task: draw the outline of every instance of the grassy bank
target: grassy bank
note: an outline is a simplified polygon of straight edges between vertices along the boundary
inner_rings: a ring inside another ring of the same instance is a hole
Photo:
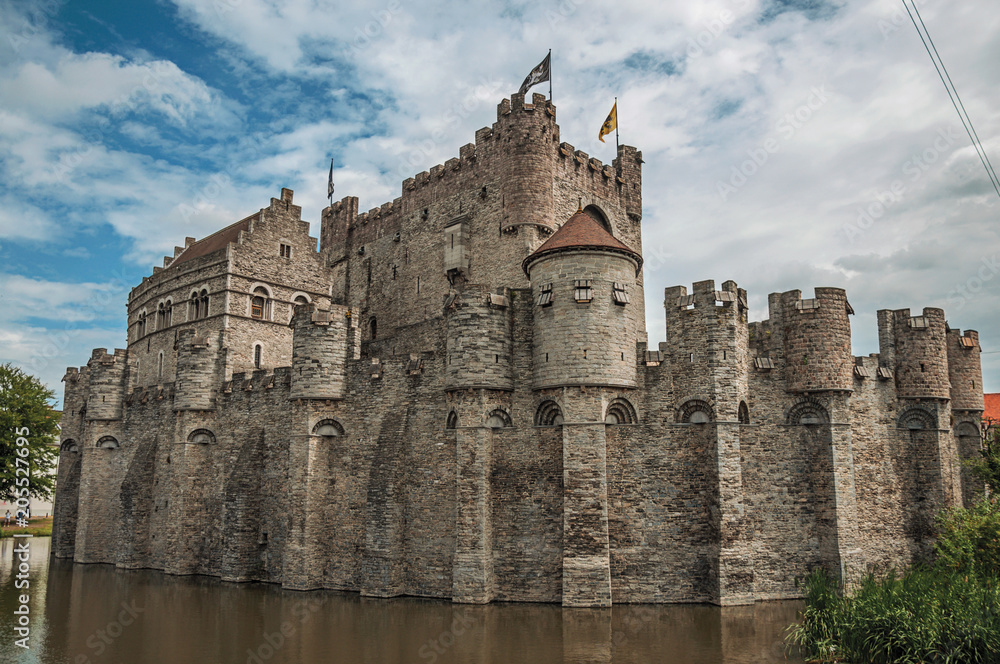
[[[806,578],[806,607],[799,623],[789,627],[787,642],[798,647],[807,661],[886,664],[979,664],[1000,664],[1000,503],[984,500],[970,510],[954,509],[943,513],[938,522],[938,539],[934,561],[896,573],[867,576],[847,595],[825,571],[817,570]]]
[[[30,534],[37,537],[51,536],[52,532],[52,518],[31,518],[27,527],[18,527],[13,525],[9,527],[0,527],[0,538],[10,537],[15,534]]]

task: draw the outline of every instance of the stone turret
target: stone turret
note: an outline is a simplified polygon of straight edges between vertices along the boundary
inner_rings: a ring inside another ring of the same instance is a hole
[[[292,379],[290,393],[291,399],[341,399],[344,395],[347,358],[349,346],[353,347],[353,339],[356,335],[356,326],[347,307],[333,305],[330,310],[322,310],[312,304],[297,306],[291,324],[293,328],[292,358]]]
[[[748,344],[748,327],[746,319],[746,291],[738,288],[734,281],[726,281],[718,291],[713,280],[694,283],[691,295],[683,285],[665,289],[664,303],[666,318],[667,353],[678,394],[690,396],[700,395],[713,401],[716,420],[737,422],[740,403],[747,400]]]
[[[947,330],[948,365],[952,411],[965,411],[980,412],[984,410],[984,399],[981,368],[979,336],[978,331],[968,330],[963,335],[959,329]]]
[[[631,301],[642,260],[638,254],[614,238],[591,217],[578,211],[563,227],[524,261],[523,266],[531,281],[535,307],[533,343],[534,389],[568,386],[636,387],[636,344],[645,314]]]
[[[850,310],[845,291],[839,288],[816,288],[814,299],[803,299],[799,290],[782,293],[779,300],[781,324],[784,335],[784,346],[786,389],[790,392],[853,391],[853,369],[854,361],[851,351]]]
[[[209,410],[214,409],[219,378],[217,372],[218,346],[217,340],[201,336],[193,329],[179,330],[177,346],[177,373],[174,406],[175,410]]]
[[[920,316],[911,316],[909,309],[879,312],[880,343],[889,341],[892,346],[880,348],[880,355],[893,358],[898,398],[950,399],[947,343],[946,339],[946,324],[943,309],[925,308]]]
[[[127,368],[127,350],[117,348],[113,354],[108,354],[105,348],[94,349],[91,359],[88,363],[90,377],[86,416],[86,420],[119,420],[122,416],[122,406],[126,389]]]
[[[462,293],[449,296],[451,302],[446,310],[447,322],[446,389],[480,388],[511,391],[514,387],[512,360],[513,354],[509,294],[496,294],[483,287],[467,287]]]
[[[541,94],[533,94],[532,103],[527,103],[524,94],[513,94],[509,100],[505,99],[498,105],[497,122],[493,129],[494,136],[510,148],[504,163],[505,170],[501,183],[505,204],[503,220],[503,227],[533,226],[553,230],[553,178],[558,137],[554,106]]]

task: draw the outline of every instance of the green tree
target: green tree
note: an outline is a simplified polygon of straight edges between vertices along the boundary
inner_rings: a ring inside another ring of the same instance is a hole
[[[981,430],[982,442],[979,459],[970,460],[968,464],[974,474],[984,481],[990,490],[991,498],[996,501],[1000,492],[1000,421],[987,417],[983,417]]]
[[[14,502],[19,498],[33,497],[43,499],[51,498],[55,485],[55,478],[52,472],[58,453],[55,443],[58,435],[58,417],[49,403],[54,399],[54,392],[47,388],[36,378],[9,363],[0,365],[0,500]]]

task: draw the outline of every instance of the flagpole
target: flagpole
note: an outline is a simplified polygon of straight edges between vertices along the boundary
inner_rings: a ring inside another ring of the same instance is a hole
[[[619,149],[618,140],[618,97],[615,97],[615,154],[618,154],[618,147]]]
[[[551,54],[551,49],[549,49],[549,53],[548,57],[549,61],[549,74],[550,92],[549,90],[550,96],[550,105],[552,102],[552,77]]]

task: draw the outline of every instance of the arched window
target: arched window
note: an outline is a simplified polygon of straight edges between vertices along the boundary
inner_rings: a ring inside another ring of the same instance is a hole
[[[263,287],[257,287],[253,292],[251,300],[251,318],[258,319],[269,320],[270,316],[270,297],[268,291]]]
[[[370,339],[374,341],[377,337],[377,321],[375,317],[372,317],[369,322]]]
[[[96,447],[100,449],[117,449],[121,446],[118,441],[115,437],[109,435],[101,438],[97,441]]]
[[[209,312],[209,295],[207,289],[202,289],[199,295],[200,306],[199,309],[200,317],[204,318],[208,316]]]
[[[139,314],[136,326],[136,337],[137,339],[145,336],[146,332],[146,324],[147,314],[145,310],[142,310]]]
[[[541,403],[536,412],[535,421],[535,426],[559,426],[563,424],[563,416],[560,408],[556,402],[548,400]]]
[[[787,415],[787,423],[793,425],[816,425],[829,423],[830,419],[827,411],[819,402],[811,400],[805,400],[797,403],[790,408]]]
[[[605,417],[605,423],[610,425],[623,424],[634,424],[638,421],[635,409],[626,399],[620,398],[615,398],[609,405]]]
[[[911,407],[899,415],[897,426],[900,429],[915,430],[926,430],[937,429],[937,421],[935,415],[928,411],[918,407]]]
[[[606,230],[610,233],[612,232],[611,225],[607,217],[600,208],[595,205],[589,205],[582,211],[595,220]]]
[[[79,451],[77,443],[72,439],[68,439],[63,442],[60,448],[62,452],[77,453]]]
[[[750,424],[750,419],[749,414],[748,407],[745,401],[741,401],[738,408],[738,422],[741,424]]]
[[[188,443],[207,445],[216,443],[215,435],[210,431],[206,429],[195,429],[188,437]]]
[[[494,429],[512,427],[512,421],[508,413],[502,409],[494,409],[486,418],[485,426]]]
[[[166,325],[165,308],[165,304],[162,302],[158,304],[157,310],[157,314],[156,329],[158,330],[163,329]]]
[[[199,316],[200,303],[197,291],[193,291],[190,296],[188,303],[188,320],[196,320]]]
[[[343,427],[340,423],[333,419],[328,418],[320,421],[313,427],[312,434],[315,435],[325,437],[336,437],[343,436],[345,432]]]
[[[254,346],[254,366],[257,370],[261,368],[262,351],[262,345],[258,344]]]
[[[172,300],[167,300],[165,304],[164,310],[165,318],[165,327],[168,327],[172,325]]]
[[[458,426],[458,414],[454,411],[450,411],[447,417],[446,426],[447,429],[456,429]]]
[[[702,424],[710,422],[714,420],[713,410],[710,404],[705,401],[697,399],[692,399],[685,402],[677,412],[677,421],[681,423]]]

